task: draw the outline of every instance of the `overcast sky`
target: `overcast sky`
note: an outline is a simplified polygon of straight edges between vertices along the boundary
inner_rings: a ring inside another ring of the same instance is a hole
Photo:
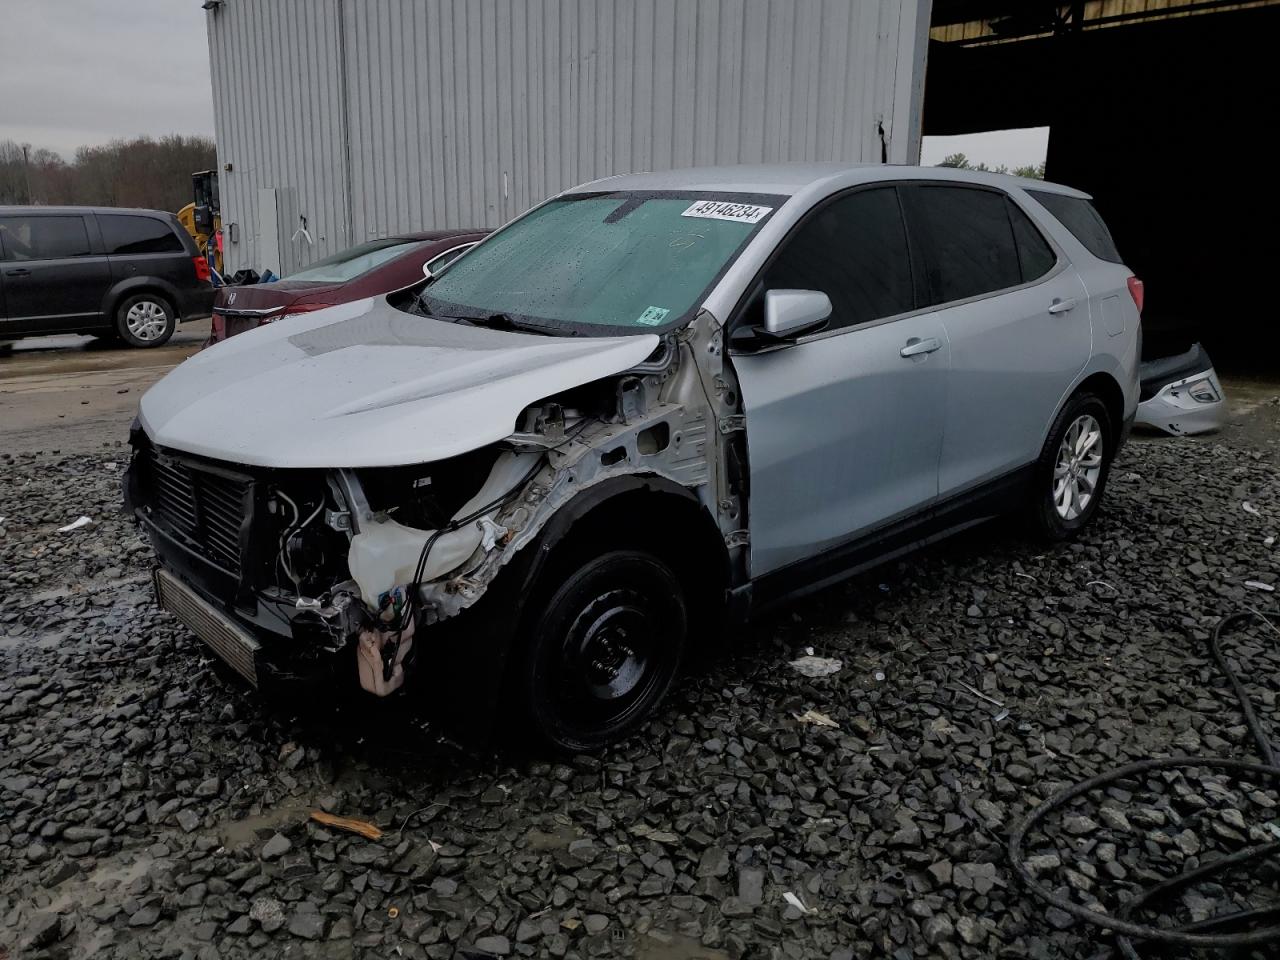
[[[11,139],[53,149],[70,158],[76,147],[142,134],[157,136],[169,133],[213,135],[213,122],[205,15],[198,0],[0,0],[0,140]]]
[[[156,136],[172,133],[213,135],[213,123],[205,16],[198,0],[0,0],[0,138],[51,148],[70,158],[77,146],[144,134]],[[936,164],[949,154],[962,151],[974,162],[1013,167],[1043,161],[1047,144],[1047,127],[966,136],[925,138],[921,163]]]
[[[923,138],[921,164],[933,166],[952,154],[963,152],[971,163],[983,163],[992,168],[1004,165],[1010,168],[1038,164],[1046,158],[1049,127],[1015,129],[976,134],[939,137],[927,137]]]

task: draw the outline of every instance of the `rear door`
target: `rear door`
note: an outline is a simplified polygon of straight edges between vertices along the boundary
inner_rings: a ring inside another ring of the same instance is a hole
[[[939,497],[946,498],[1009,474],[1038,458],[1051,419],[1090,356],[1092,339],[1087,292],[1064,252],[1054,245],[1005,192],[991,188],[953,183],[921,183],[902,188],[912,238],[924,255],[928,302],[936,308],[950,344],[951,358],[939,471]]]
[[[178,287],[190,286],[194,280],[192,254],[167,218],[138,214],[98,213],[97,219],[111,267],[112,278],[117,282],[137,276],[158,277]]]
[[[1117,358],[1130,375],[1126,391],[1126,416],[1133,414],[1137,401],[1137,382],[1141,343],[1141,318],[1130,283],[1133,275],[1122,259],[1109,230],[1089,199],[1033,189],[1026,193],[1052,214],[1052,219],[1083,247],[1088,256],[1077,254],[1075,263],[1081,278],[1090,295],[1090,314],[1095,335],[1093,353],[1107,353]],[[1051,219],[1048,228],[1053,229]]]
[[[102,326],[101,305],[110,283],[110,269],[106,258],[91,241],[90,224],[86,215],[77,213],[32,213],[0,217],[0,239],[4,259],[0,264],[4,279],[8,315],[1,329],[31,333],[71,331]]]
[[[751,572],[755,578],[846,545],[898,518],[925,510],[936,497],[938,456],[942,437],[948,356],[945,332],[937,315],[917,312],[913,268],[898,195],[894,186],[875,186],[836,196],[814,209],[784,241],[754,289],[744,315],[735,320],[735,331],[762,323],[762,298],[769,289],[803,289],[825,291],[834,307],[826,328],[787,344],[749,347],[736,335],[731,349],[745,409],[750,475]]]

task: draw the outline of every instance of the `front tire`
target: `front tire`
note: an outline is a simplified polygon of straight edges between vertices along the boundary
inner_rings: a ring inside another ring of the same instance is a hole
[[[689,617],[683,589],[669,566],[651,553],[621,549],[587,559],[574,567],[536,616],[524,639],[525,649],[516,680],[523,711],[538,739],[561,752],[591,752],[626,736],[653,713],[669,689],[679,669],[687,641]]]
[[[176,328],[176,313],[172,305],[163,297],[150,293],[143,293],[126,298],[118,307],[116,313],[116,330],[121,340],[133,347],[148,348],[161,346],[169,340]]]
[[[1034,470],[1029,510],[1031,527],[1039,537],[1052,541],[1062,541],[1074,537],[1092,521],[1102,499],[1115,451],[1116,435],[1105,403],[1096,394],[1082,393],[1072,397],[1056,418]]]

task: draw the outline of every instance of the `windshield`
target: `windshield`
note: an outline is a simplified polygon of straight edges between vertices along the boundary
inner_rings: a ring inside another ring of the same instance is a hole
[[[339,283],[349,281],[382,264],[421,245],[425,242],[400,238],[385,238],[358,245],[318,261],[307,268],[283,278],[292,281],[306,281]]]
[[[576,196],[550,201],[474,248],[423,292],[421,305],[430,316],[484,320],[503,315],[522,324],[557,332],[611,335],[646,333],[687,321],[710,289],[785,196],[616,192]]]

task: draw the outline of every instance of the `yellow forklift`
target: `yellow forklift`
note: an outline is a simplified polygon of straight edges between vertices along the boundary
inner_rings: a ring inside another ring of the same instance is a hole
[[[201,253],[220,276],[223,272],[223,256],[221,242],[221,218],[218,187],[218,173],[213,170],[192,173],[193,202],[183,207],[177,214],[179,221],[196,242]]]

